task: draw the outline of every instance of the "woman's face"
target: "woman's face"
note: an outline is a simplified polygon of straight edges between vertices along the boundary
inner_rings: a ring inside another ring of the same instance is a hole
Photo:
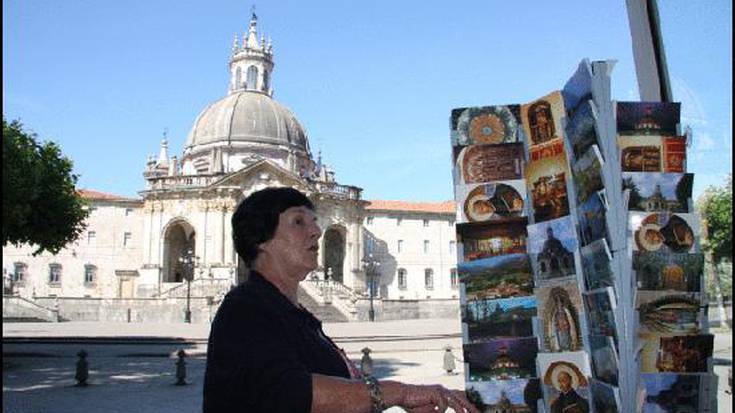
[[[271,255],[285,266],[286,271],[304,276],[318,266],[318,259],[319,239],[321,235],[321,230],[317,224],[317,218],[313,211],[304,206],[288,208],[280,214],[277,228],[272,239],[261,245],[261,249]]]

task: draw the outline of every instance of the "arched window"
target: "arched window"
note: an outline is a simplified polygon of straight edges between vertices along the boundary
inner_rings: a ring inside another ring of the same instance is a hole
[[[401,268],[397,271],[398,288],[401,289],[406,289],[407,287],[407,272],[405,269]]]
[[[257,84],[258,70],[256,66],[250,66],[247,70],[246,85],[247,89],[248,89],[252,90],[257,89]]]
[[[235,81],[235,89],[238,89],[242,87],[241,70],[241,69],[239,66],[236,70]]]
[[[433,270],[429,268],[428,268],[426,269],[425,270],[425,287],[427,290],[431,290],[434,288],[433,277]]]
[[[267,92],[269,88],[269,73],[266,69],[263,74],[263,90]]]

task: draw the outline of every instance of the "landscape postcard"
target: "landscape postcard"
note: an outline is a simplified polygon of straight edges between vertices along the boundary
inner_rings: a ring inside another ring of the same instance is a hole
[[[511,181],[499,181],[490,183],[462,185],[457,186],[456,191],[458,223],[473,222],[500,221],[522,218],[526,215],[526,189],[524,180],[513,180]]]
[[[623,189],[630,189],[628,206],[629,210],[649,212],[670,212],[685,213],[689,212],[689,200],[692,196],[693,180],[694,173],[664,173],[650,172],[646,173],[636,172],[623,172]]]
[[[638,290],[645,290],[695,292],[701,291],[702,278],[704,265],[704,255],[700,253],[691,254],[687,253],[677,253],[634,251],[633,256],[633,267],[637,281]]]
[[[484,381],[470,381],[466,383],[466,393],[468,401],[472,403],[482,412],[492,411],[499,408],[509,409],[508,413],[513,412],[535,412],[537,408],[537,401],[543,398],[540,385],[540,380],[537,378],[524,378],[522,379],[496,380]]]
[[[700,293],[675,293],[639,290],[636,295],[636,305],[639,315],[638,333],[652,333],[676,335],[689,335],[701,333],[702,324],[700,307],[701,299]]]
[[[594,407],[594,411],[597,413],[619,413],[620,399],[618,388],[603,382],[593,379],[590,382],[590,389],[592,397],[592,403]]]
[[[616,121],[618,134],[675,135],[680,120],[681,103],[677,102],[617,102],[616,107]]]
[[[578,247],[576,232],[571,217],[564,217],[528,226],[528,247],[533,270],[540,284],[548,280],[572,276],[576,274],[575,253]]]
[[[595,335],[616,336],[616,324],[614,312],[616,305],[616,301],[613,288],[608,287],[606,288],[587,292],[582,294],[585,311],[588,321],[589,333]]]
[[[582,350],[583,345],[582,338],[583,329],[581,323],[583,309],[581,296],[576,282],[569,282],[551,287],[543,287],[536,289],[538,319],[541,327],[540,333],[542,349],[548,352],[565,352]]]
[[[695,234],[699,234],[699,223],[696,214],[677,214],[661,212],[652,213],[633,212],[629,213],[629,224],[633,239],[632,245],[634,251],[682,253],[696,253],[697,245]]]
[[[483,183],[507,180],[523,179],[524,175],[523,169],[525,161],[523,143],[509,143],[496,145],[473,145],[462,148],[459,152],[456,162],[456,169],[454,175],[456,180],[455,185],[475,183]]]
[[[458,264],[458,273],[460,282],[464,283],[466,300],[507,298],[533,295],[533,275],[529,259],[527,254],[507,254]]]
[[[536,377],[536,357],[538,350],[537,341],[535,337],[497,340],[482,343],[468,344],[463,345],[464,359],[465,363],[469,365],[469,381],[475,382],[482,381],[506,381]]]
[[[717,387],[717,376],[712,374],[645,373],[640,375],[641,384],[645,389],[645,395],[642,413],[696,412],[701,413],[714,413],[716,404],[715,391]]]
[[[533,336],[533,319],[536,315],[536,296],[499,299],[468,300],[466,304],[460,305],[462,322],[465,323],[467,332],[465,343],[481,342],[503,338],[526,337]]]
[[[451,113],[451,137],[453,146],[464,146],[480,144],[495,144],[519,142],[520,124],[520,105],[501,105],[497,106],[471,107],[453,109]]]
[[[525,134],[529,139],[529,146],[538,145],[564,136],[560,121],[565,114],[564,103],[560,91],[555,91],[537,100],[521,106],[521,116],[523,127]]]
[[[614,274],[611,267],[612,260],[612,256],[605,239],[600,239],[581,248],[580,253],[586,290],[595,290],[601,288],[614,286]]]
[[[581,103],[577,111],[572,114],[566,126],[566,133],[571,146],[574,158],[578,159],[586,153],[590,147],[599,143],[597,128],[596,124],[597,120],[597,110],[592,100],[588,100]]]
[[[608,231],[606,213],[607,215],[607,206],[604,200],[604,195],[600,195],[606,190],[602,190],[591,195],[582,204],[578,205],[577,214],[581,245],[587,245],[597,240],[608,238]]]
[[[587,200],[590,196],[600,190],[604,189],[604,185],[602,175],[602,168],[604,163],[601,154],[597,145],[592,145],[572,166],[573,180],[576,192],[576,198],[578,203],[582,203]]]
[[[568,116],[574,117],[582,104],[589,101],[593,98],[592,93],[592,68],[588,59],[583,59],[578,66],[576,71],[567,81],[561,92],[563,99],[565,108]]]
[[[463,261],[466,262],[496,256],[510,254],[526,253],[527,249],[526,245],[527,241],[526,220],[500,223],[471,223],[459,224],[456,226],[457,234],[457,241],[460,246]]]
[[[646,373],[670,372],[683,373],[708,373],[708,360],[712,357],[714,340],[714,336],[710,334],[700,335],[690,335],[668,336],[648,333],[639,335],[639,340],[642,344],[640,371]]]
[[[613,338],[609,336],[599,335],[589,335],[588,340],[591,352],[590,354],[592,363],[593,376],[599,380],[613,385],[618,387],[618,366],[619,360]]]

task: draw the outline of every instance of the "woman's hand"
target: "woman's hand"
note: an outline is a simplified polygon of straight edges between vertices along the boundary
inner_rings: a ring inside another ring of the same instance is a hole
[[[479,410],[466,399],[464,392],[456,390],[451,390],[439,385],[421,385],[401,384],[402,388],[401,390],[402,396],[400,400],[397,404],[412,413],[429,413],[438,412],[443,413],[449,408],[453,409],[456,413],[479,413]]]

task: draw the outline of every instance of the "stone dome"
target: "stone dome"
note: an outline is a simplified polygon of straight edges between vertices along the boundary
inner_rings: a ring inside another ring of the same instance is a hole
[[[290,110],[265,93],[251,90],[240,90],[231,93],[227,96],[207,106],[198,116],[186,140],[185,149],[196,151],[196,146],[215,144],[235,144],[240,143],[267,144],[290,147],[294,149],[299,149],[309,154],[308,142],[304,129]]]

